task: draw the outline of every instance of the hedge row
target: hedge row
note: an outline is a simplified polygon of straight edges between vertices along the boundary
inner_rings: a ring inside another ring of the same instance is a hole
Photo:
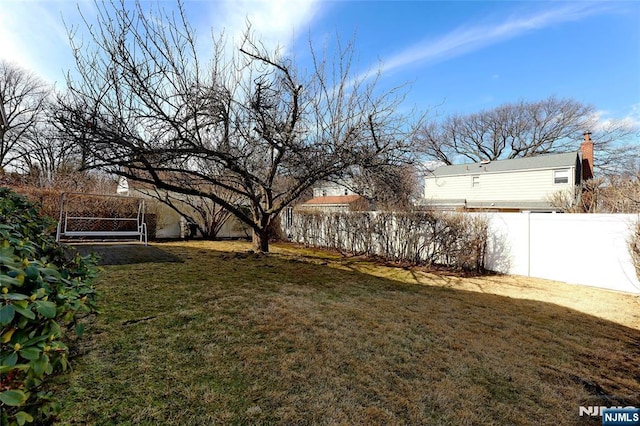
[[[290,240],[310,246],[329,248],[354,254],[377,256],[390,261],[407,262],[414,264],[441,265],[467,270],[484,271],[487,246],[488,223],[484,217],[451,213],[426,211],[401,213],[389,212],[321,212],[295,211],[290,226],[286,231]]]

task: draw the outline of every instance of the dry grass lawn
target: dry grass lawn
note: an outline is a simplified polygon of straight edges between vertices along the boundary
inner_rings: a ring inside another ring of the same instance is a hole
[[[246,253],[250,247],[244,243],[194,242],[163,244],[156,246],[184,259],[185,263],[151,263],[106,267],[98,285],[102,295],[101,314],[90,326],[73,371],[57,380],[63,403],[59,424],[358,424],[519,425],[600,424],[599,418],[578,417],[579,405],[640,405],[640,296],[511,276],[463,277],[379,265],[365,260],[278,244],[269,255]]]

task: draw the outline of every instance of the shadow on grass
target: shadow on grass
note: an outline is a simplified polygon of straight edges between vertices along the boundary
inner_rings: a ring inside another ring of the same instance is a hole
[[[175,245],[162,248],[186,262],[156,264],[152,269],[138,264],[107,267],[97,285],[102,295],[101,316],[89,326],[81,357],[75,358],[75,368],[57,382],[63,405],[60,421],[73,424],[532,424],[600,424],[600,418],[579,417],[580,405],[640,405],[640,374],[636,366],[640,355],[640,332],[557,305],[448,288],[412,285],[355,271],[328,267],[321,258],[308,259],[291,253],[270,255],[209,250],[205,246],[192,247]]]
[[[79,253],[84,256],[92,253],[98,256],[100,265],[120,265],[144,263],[184,262],[179,257],[166,251],[152,245],[132,244],[83,244],[74,246]]]

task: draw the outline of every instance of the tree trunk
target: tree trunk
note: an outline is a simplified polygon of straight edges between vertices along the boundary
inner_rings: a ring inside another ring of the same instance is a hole
[[[269,252],[269,233],[268,228],[262,230],[259,232],[255,230],[253,232],[252,242],[256,251],[265,253]]]

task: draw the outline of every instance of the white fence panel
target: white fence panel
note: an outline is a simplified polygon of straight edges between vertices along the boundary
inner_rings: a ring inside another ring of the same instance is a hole
[[[489,240],[485,265],[487,269],[509,274],[535,277],[640,294],[640,285],[628,248],[628,242],[634,225],[640,218],[637,214],[547,214],[525,213],[466,213],[470,215],[486,216],[489,221]],[[303,216],[293,214],[287,231],[295,241],[315,246],[338,246],[348,250],[364,250],[365,245],[370,248],[367,254],[396,253],[408,233],[416,230],[399,230],[396,218],[389,216],[385,225],[391,233],[371,228],[371,235],[363,235],[351,228],[345,219],[324,217],[318,226],[305,226]],[[390,237],[384,241],[379,238],[381,233]],[[372,218],[381,213],[371,212]]]
[[[530,240],[529,219],[528,214],[500,213],[490,213],[488,214],[481,214],[489,219],[489,231],[488,252],[485,260],[487,269],[507,274],[524,275],[529,276],[529,252]]]
[[[630,214],[542,214],[520,213],[491,213],[486,215],[490,221],[490,232],[489,253],[486,268],[506,273],[542,278],[629,292],[640,293],[640,283],[636,275],[628,248],[628,240],[631,235],[633,225],[638,219],[638,215]]]

